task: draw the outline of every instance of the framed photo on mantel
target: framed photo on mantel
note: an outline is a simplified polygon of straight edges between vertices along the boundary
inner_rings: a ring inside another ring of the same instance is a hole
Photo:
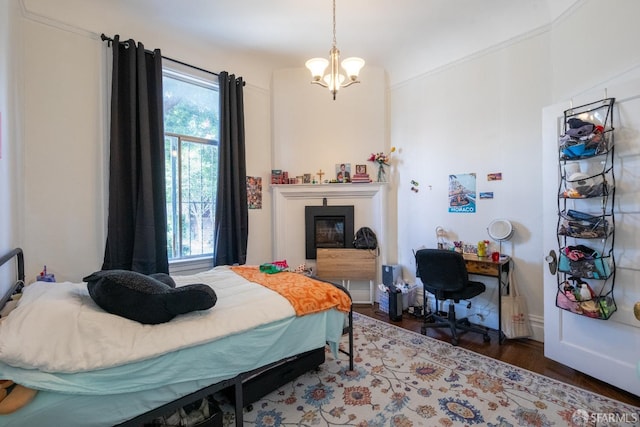
[[[337,182],[341,183],[346,182],[350,182],[351,180],[351,164],[349,163],[339,163],[341,164],[336,164],[336,178]]]

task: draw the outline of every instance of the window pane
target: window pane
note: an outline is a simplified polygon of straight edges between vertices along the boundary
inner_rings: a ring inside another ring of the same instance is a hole
[[[218,125],[219,121],[218,108],[218,93],[213,86],[209,87],[178,79],[165,74],[163,80],[163,100],[165,132],[214,140],[218,140]]]
[[[186,257],[213,253],[213,238],[214,224],[216,179],[217,169],[217,146],[194,142],[183,141],[181,145],[181,179],[182,245],[180,255]]]
[[[178,189],[178,180],[179,176],[177,172],[178,168],[178,138],[174,136],[165,136],[165,169],[167,216],[167,234],[168,258],[172,259],[176,257],[179,241],[176,237],[179,226],[179,217],[178,202],[179,198]]]
[[[163,73],[166,181],[168,255],[170,260],[209,255],[213,255],[213,235],[214,231],[218,165],[218,94],[217,85],[212,82],[189,76],[166,68]]]

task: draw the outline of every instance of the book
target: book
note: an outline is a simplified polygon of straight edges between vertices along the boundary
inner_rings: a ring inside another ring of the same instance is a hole
[[[271,184],[282,184],[283,182],[283,170],[273,169],[271,172]]]
[[[371,182],[371,180],[369,176],[369,174],[363,173],[357,173],[353,175],[352,174],[351,181],[353,183],[367,183]]]

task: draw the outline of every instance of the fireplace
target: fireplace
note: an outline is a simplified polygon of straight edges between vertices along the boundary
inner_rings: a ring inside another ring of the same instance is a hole
[[[305,206],[305,235],[306,259],[316,259],[316,248],[351,248],[354,235],[354,206],[326,206],[326,198],[321,206]]]

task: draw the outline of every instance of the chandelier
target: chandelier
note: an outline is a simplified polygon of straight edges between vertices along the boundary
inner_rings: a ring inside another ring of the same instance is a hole
[[[334,101],[336,98],[337,91],[341,88],[347,87],[355,83],[360,83],[358,76],[360,69],[364,66],[365,62],[362,58],[354,57],[346,58],[341,64],[348,78],[345,84],[345,76],[339,72],[339,62],[340,52],[337,47],[336,38],[336,11],[335,0],[333,0],[333,40],[332,47],[330,51],[330,61],[324,58],[313,58],[306,61],[305,65],[311,72],[313,79],[311,83],[316,84],[329,89],[333,96]],[[330,63],[330,70],[328,74],[324,75],[325,70]]]

